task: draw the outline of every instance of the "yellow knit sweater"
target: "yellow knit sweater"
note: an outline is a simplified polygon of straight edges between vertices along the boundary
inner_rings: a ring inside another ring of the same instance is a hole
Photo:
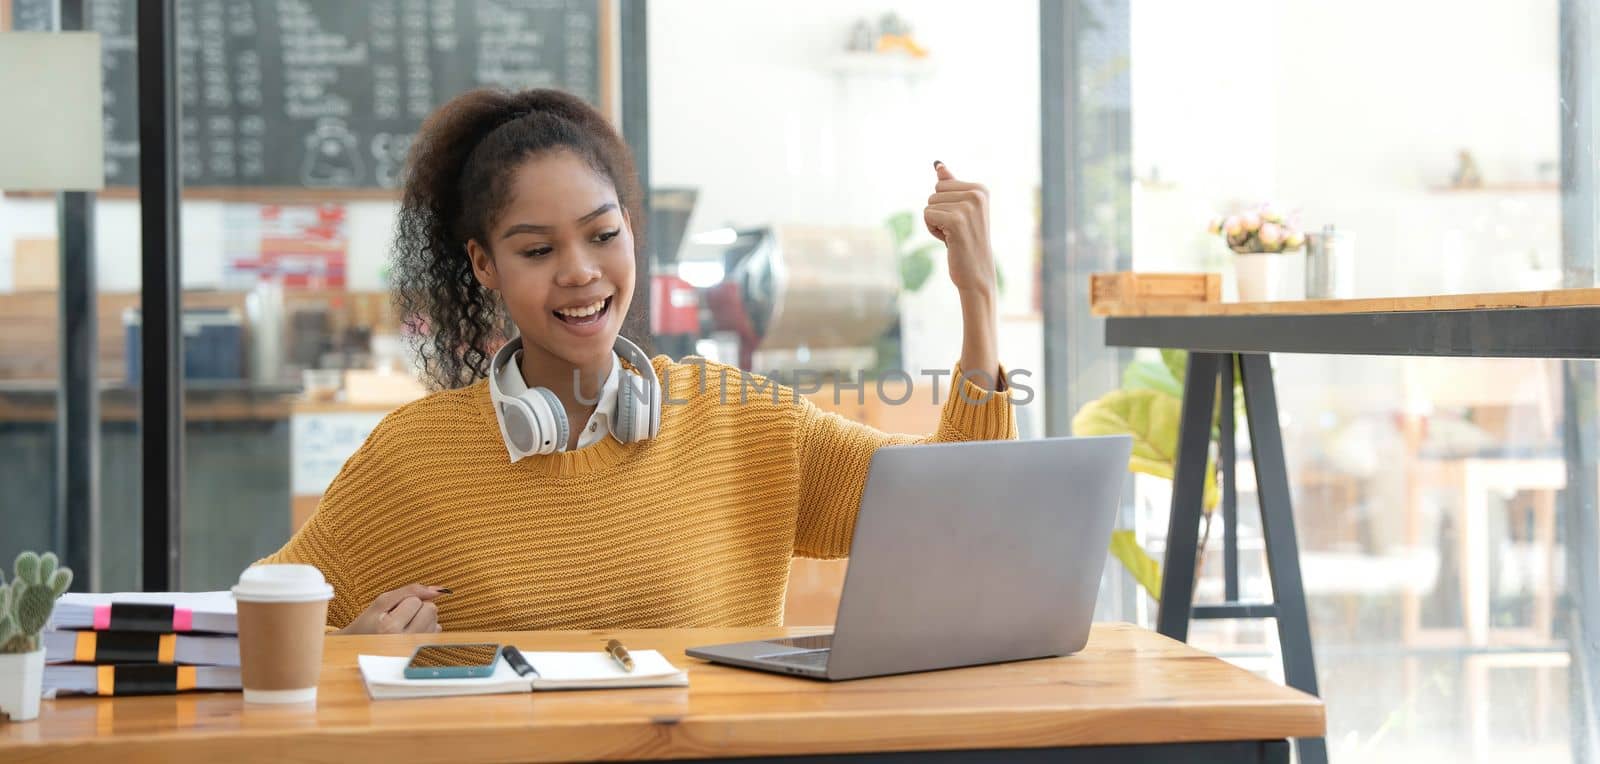
[[[936,432],[926,437],[889,435],[820,409],[780,386],[781,401],[752,387],[742,404],[738,369],[711,363],[675,363],[662,356],[652,362],[672,402],[663,406],[659,437],[627,446],[611,437],[585,448],[509,462],[485,382],[429,396],[387,415],[332,483],[315,513],[283,548],[262,562],[304,562],[320,568],[335,590],[328,625],[343,628],[381,593],[413,582],[455,590],[438,600],[440,623],[448,630],[519,630],[779,625],[791,556],[846,557],[872,454],[878,446],[919,442],[1016,438],[1013,406],[1004,393],[989,393],[954,375]]]

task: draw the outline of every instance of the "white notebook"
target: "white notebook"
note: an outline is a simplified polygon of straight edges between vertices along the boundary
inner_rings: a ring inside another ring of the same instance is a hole
[[[374,699],[434,697],[457,695],[499,694],[551,690],[655,687],[680,687],[689,685],[687,672],[677,668],[656,650],[629,651],[635,665],[634,671],[626,672],[605,652],[597,649],[589,652],[543,652],[523,651],[523,656],[539,674],[538,678],[520,676],[502,657],[498,659],[493,676],[479,678],[407,679],[403,671],[411,657],[358,655],[358,663],[370,696]]]

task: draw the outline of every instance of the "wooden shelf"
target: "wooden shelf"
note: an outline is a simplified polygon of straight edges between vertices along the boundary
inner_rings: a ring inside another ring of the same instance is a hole
[[[1216,303],[1166,301],[1130,303],[1102,303],[1093,309],[1094,315],[1110,317],[1287,315],[1312,315],[1521,308],[1577,307],[1600,306],[1600,288],[1513,292],[1354,299]]]
[[[885,53],[843,52],[833,57],[828,64],[828,70],[838,75],[899,76],[918,78],[928,76],[938,69],[936,62],[930,58],[914,58],[907,54]]]
[[[1555,193],[1560,191],[1560,184],[1555,182],[1517,182],[1513,183],[1495,183],[1472,187],[1434,186],[1428,190],[1433,193],[1444,194],[1541,193]]]

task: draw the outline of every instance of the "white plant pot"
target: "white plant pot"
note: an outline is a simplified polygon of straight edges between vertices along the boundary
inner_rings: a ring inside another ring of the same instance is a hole
[[[1285,253],[1235,253],[1234,258],[1238,301],[1247,302],[1297,300],[1304,299],[1303,268],[1297,269],[1292,266],[1303,264],[1303,254],[1298,252]]]
[[[0,653],[0,714],[8,715],[12,723],[37,719],[42,693],[42,681],[45,662],[45,651],[40,649],[29,653]]]

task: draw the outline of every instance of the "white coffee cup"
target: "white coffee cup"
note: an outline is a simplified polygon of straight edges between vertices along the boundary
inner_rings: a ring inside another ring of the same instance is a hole
[[[321,668],[328,601],[333,597],[333,590],[315,566],[297,564],[254,566],[243,571],[232,591],[238,606],[238,623],[243,694],[246,703],[302,703],[315,701]]]

